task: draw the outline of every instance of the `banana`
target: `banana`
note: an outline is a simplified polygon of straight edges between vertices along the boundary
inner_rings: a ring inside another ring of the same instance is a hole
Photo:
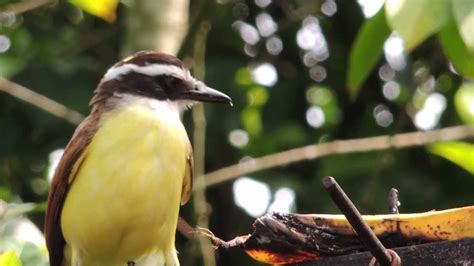
[[[348,254],[366,250],[364,246],[360,243],[355,232],[347,220],[343,215],[303,214],[293,214],[271,213],[257,219],[253,225],[255,230],[251,235],[242,237],[239,246],[250,256],[254,259],[268,264],[285,264],[318,259],[330,256]],[[440,241],[449,241],[474,237],[474,206],[411,214],[371,215],[366,215],[362,217],[385,246],[389,248]]]

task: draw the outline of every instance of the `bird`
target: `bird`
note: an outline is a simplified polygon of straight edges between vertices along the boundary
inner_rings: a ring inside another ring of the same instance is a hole
[[[192,192],[193,164],[192,148],[185,128],[180,118],[182,112],[198,102],[232,103],[231,98],[225,94],[209,87],[192,76],[179,59],[171,55],[154,51],[142,51],[120,61],[108,69],[98,85],[90,102],[91,112],[77,127],[62,156],[54,173],[49,193],[44,228],[51,266],[130,265],[180,265],[174,243],[180,205],[188,201]]]

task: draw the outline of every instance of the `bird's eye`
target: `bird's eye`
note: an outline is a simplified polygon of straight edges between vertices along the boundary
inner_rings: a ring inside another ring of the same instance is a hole
[[[166,85],[169,87],[176,87],[181,85],[182,81],[181,79],[171,76],[167,76],[162,78],[164,79]]]

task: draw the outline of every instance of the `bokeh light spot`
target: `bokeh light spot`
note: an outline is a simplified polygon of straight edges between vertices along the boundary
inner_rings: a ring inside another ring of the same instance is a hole
[[[307,54],[303,57],[303,61],[305,65],[310,66],[314,65],[313,61],[323,61],[329,57],[329,52],[326,40],[322,32],[318,19],[312,16],[308,16],[303,20],[302,27],[298,31],[296,36],[296,40],[299,47],[304,50],[307,50]]]
[[[322,13],[329,17],[334,15],[337,11],[337,5],[335,1],[333,0],[327,0],[322,4],[321,9]]]
[[[385,64],[379,68],[379,76],[382,80],[387,81],[393,80],[395,76],[395,72],[389,65]]]
[[[260,110],[261,109],[253,107],[249,107],[244,109],[241,113],[241,121],[245,129],[250,135],[255,136],[260,134],[262,129],[262,122]]]
[[[248,105],[251,106],[259,107],[263,105],[267,102],[268,98],[268,91],[266,88],[259,86],[252,86],[247,92],[247,97]]]
[[[234,18],[240,20],[247,18],[249,14],[249,10],[248,6],[244,3],[240,2],[234,6],[232,10]]]
[[[329,89],[323,87],[317,86],[311,86],[306,92],[306,98],[307,100],[310,104],[323,106],[330,103],[332,100],[333,102],[333,96]]]
[[[378,125],[382,127],[386,127],[390,126],[393,122],[393,115],[388,108],[388,107],[382,104],[378,104],[374,109],[373,113],[375,120]]]
[[[321,82],[322,81],[327,77],[327,73],[325,68],[323,66],[317,65],[313,67],[309,70],[309,71],[311,79],[312,79],[317,82]]]
[[[245,54],[249,56],[250,57],[256,57],[258,55],[258,51],[257,47],[249,44],[245,44],[244,46],[244,50]]]
[[[265,37],[269,37],[270,36],[277,31],[278,27],[274,20],[273,19],[268,13],[262,13],[256,16],[256,25],[261,36]]]
[[[384,51],[385,57],[390,66],[391,67],[395,70],[399,71],[403,70],[406,66],[406,59],[404,53],[404,48],[403,41],[397,34],[393,33],[392,33],[389,38],[385,41],[384,46]]]
[[[447,101],[444,95],[443,95],[439,93],[431,93],[425,101],[424,108],[431,112],[437,113],[441,113],[446,109]]]
[[[280,54],[283,49],[283,44],[282,40],[278,37],[277,36],[273,36],[266,40],[266,48],[269,54],[276,55]]]
[[[307,122],[310,126],[315,128],[319,128],[324,125],[325,121],[325,115],[322,109],[318,106],[313,106],[309,108],[306,113],[306,120]]]
[[[48,183],[45,179],[41,178],[36,178],[31,181],[31,187],[32,191],[38,195],[43,195],[47,193],[49,185],[48,184]]]
[[[271,87],[271,86],[275,85],[278,80],[278,77],[276,69],[272,64],[268,63],[264,63],[259,65],[252,69],[251,75],[253,80],[258,84],[265,86]]]
[[[284,187],[277,190],[274,195],[274,199],[272,203],[270,205],[268,209],[268,212],[279,212],[288,213],[293,211],[295,206],[295,201],[296,195],[293,189],[286,187]]]
[[[440,117],[446,108],[447,104],[446,97],[439,93],[431,93],[426,99],[423,106],[415,115],[414,119],[414,123],[417,128],[421,130],[429,130],[433,129],[438,125]]]
[[[271,197],[271,192],[269,188],[265,183],[257,181],[248,177],[240,177],[234,182],[233,187],[234,202],[248,214],[253,217],[258,217],[265,213],[269,205]]]
[[[363,13],[366,18],[369,18],[375,15],[382,7],[384,3],[384,0],[357,0],[358,4],[361,6]]]
[[[14,12],[6,11],[8,12],[1,12],[0,15],[0,23],[1,25],[6,27],[10,27],[14,25],[16,21],[16,16]]]
[[[416,127],[421,130],[429,130],[434,128],[437,124],[438,120],[435,114],[430,112],[425,109],[422,109],[415,114],[414,121]]]
[[[385,98],[389,100],[393,100],[397,99],[400,94],[400,86],[397,82],[393,81],[387,81],[383,86],[382,91]]]
[[[241,148],[245,147],[248,143],[249,139],[249,135],[248,134],[245,130],[239,129],[234,129],[236,130],[232,130],[229,134],[229,141],[234,147]]]
[[[263,8],[269,5],[272,1],[270,0],[255,0],[255,4],[260,7]]]
[[[10,38],[9,38],[5,35],[0,35],[0,53],[4,53],[5,52],[10,48],[11,44]]]
[[[254,45],[259,42],[260,38],[259,34],[256,28],[253,26],[245,22],[241,21],[237,21],[233,23],[233,27],[239,31],[241,37],[247,44]]]

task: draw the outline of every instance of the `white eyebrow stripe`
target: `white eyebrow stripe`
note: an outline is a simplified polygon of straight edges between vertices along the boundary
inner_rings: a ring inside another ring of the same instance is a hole
[[[192,79],[192,78],[188,71],[176,66],[167,64],[153,64],[144,66],[140,66],[133,64],[125,64],[117,67],[113,67],[108,70],[104,76],[103,81],[111,80],[119,77],[130,72],[135,72],[151,76],[165,75],[172,76],[186,80]]]

